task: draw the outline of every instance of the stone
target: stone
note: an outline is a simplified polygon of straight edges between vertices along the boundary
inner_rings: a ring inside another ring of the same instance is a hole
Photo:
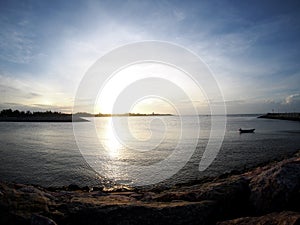
[[[67,190],[72,191],[74,191],[81,190],[81,189],[78,185],[74,184],[70,184],[67,188]]]
[[[30,224],[33,225],[57,225],[53,220],[47,217],[40,215],[36,214],[32,214]]]
[[[208,200],[216,202],[219,208],[217,217],[233,217],[249,210],[249,206],[248,201],[250,194],[250,190],[248,185],[249,181],[243,177],[238,176],[234,176],[226,179],[215,181],[209,182],[204,184],[187,187],[183,187],[172,190],[164,191],[162,193],[152,196],[152,200],[160,202],[168,202],[178,200],[193,202],[197,202],[205,200]],[[149,198],[147,195],[147,201]]]
[[[300,154],[288,159],[271,163],[265,166],[261,166],[245,173],[230,175],[220,178],[213,178],[200,182],[196,182],[167,189],[159,188],[136,189],[120,187],[109,190],[102,189],[89,191],[76,185],[70,185],[66,187],[47,189],[29,185],[0,182],[0,224],[70,224],[74,225],[87,224],[113,224],[117,225],[134,224],[170,224],[174,225],[187,224],[209,225],[218,223],[223,224],[299,224],[300,160]]]
[[[295,210],[300,210],[300,203],[300,160],[294,160],[292,161],[285,161],[281,162],[252,178],[250,182],[250,186],[251,192],[250,201],[254,208],[257,213],[266,213],[274,211],[280,211],[284,209]]]
[[[215,217],[213,216],[217,209],[215,202],[209,201],[204,201],[195,203],[185,202],[179,202],[167,204],[142,204],[134,203],[127,205],[111,205],[94,207],[93,205],[87,206],[78,205],[74,209],[69,209],[71,213],[60,221],[57,222],[63,224],[69,223],[67,224],[86,225],[84,224],[94,225],[98,224],[105,225],[113,224],[118,225],[128,224],[133,225],[141,225],[139,224],[148,225],[152,224],[161,225],[165,225],[169,224],[176,225],[184,224],[195,225],[202,225],[215,223]]]
[[[284,212],[278,212],[265,215],[258,217],[244,217],[226,221],[218,222],[217,225],[299,225],[300,223],[300,213],[298,212],[282,211]]]

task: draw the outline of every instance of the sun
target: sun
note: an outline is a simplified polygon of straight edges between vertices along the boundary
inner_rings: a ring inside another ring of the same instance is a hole
[[[198,103],[205,98],[201,90],[193,80],[180,70],[169,65],[165,65],[160,63],[146,63],[138,63],[124,68],[112,74],[102,85],[98,93],[94,106],[94,113],[110,114],[123,113],[144,113],[148,114],[153,112],[160,113],[177,114],[175,108],[181,108],[187,115],[189,110],[187,107],[193,104],[193,108],[197,108],[196,103]]]

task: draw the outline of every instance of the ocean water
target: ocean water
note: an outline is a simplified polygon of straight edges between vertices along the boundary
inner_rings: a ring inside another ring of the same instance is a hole
[[[134,174],[140,175],[144,173],[144,169],[152,165],[161,165],[151,176],[142,176],[145,181],[161,176],[160,171],[169,170],[177,171],[176,166],[180,165],[180,169],[174,175],[161,181],[160,185],[170,185],[186,182],[208,176],[216,176],[234,170],[249,168],[267,161],[281,158],[300,149],[300,122],[264,119],[259,119],[254,115],[236,115],[227,117],[227,125],[224,140],[216,158],[205,171],[199,172],[199,163],[209,139],[211,124],[211,116],[194,117],[188,116],[181,118],[176,116],[164,117],[122,117],[114,118],[119,126],[114,130],[111,126],[112,118],[87,118],[92,122],[76,123],[75,128],[76,138],[74,135],[72,123],[52,123],[0,122],[0,180],[48,186],[60,186],[72,184],[83,186],[111,185],[111,183],[118,182],[131,184],[134,179],[126,169],[134,165],[136,170]],[[174,159],[176,163],[159,164],[172,155],[175,148],[178,153]],[[256,128],[255,133],[241,134],[236,130],[240,128]]]

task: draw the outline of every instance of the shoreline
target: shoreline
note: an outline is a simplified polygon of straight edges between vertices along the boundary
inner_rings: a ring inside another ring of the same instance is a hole
[[[0,122],[89,122],[89,121],[80,117],[72,117],[72,115],[66,115],[62,116],[58,116],[56,117],[51,116],[31,117],[0,117]]]
[[[300,197],[300,150],[288,158],[278,161],[270,162],[247,171],[240,172],[240,174],[232,173],[225,176],[183,184],[167,189],[144,189],[120,187],[120,189],[112,191],[94,187],[79,187],[75,185],[59,188],[45,188],[36,186],[12,183],[0,182],[0,224],[7,224],[140,224],[229,224],[237,224],[278,223],[283,221],[289,224],[295,224],[300,222],[300,209],[299,205]]]
[[[259,116],[258,118],[274,119],[285,120],[296,121],[300,121],[300,113],[267,113],[267,114]]]

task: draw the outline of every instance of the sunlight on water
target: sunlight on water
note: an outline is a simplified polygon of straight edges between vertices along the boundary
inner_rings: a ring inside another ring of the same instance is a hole
[[[0,178],[7,181],[24,182],[49,186],[59,186],[74,183],[85,185],[94,185],[103,181],[103,177],[108,177],[123,183],[131,182],[131,177],[127,170],[128,166],[140,166],[141,170],[134,174],[139,177],[147,166],[157,164],[171,155],[177,147],[177,142],[181,137],[181,126],[178,116],[158,118],[145,117],[95,118],[87,118],[90,122],[74,124],[78,127],[78,137],[81,141],[76,144],[71,124],[63,123],[0,123]],[[254,116],[236,116],[228,117],[226,136],[221,150],[214,162],[204,173],[199,173],[198,166],[210,132],[210,117],[202,116],[199,124],[193,122],[193,118],[189,117],[182,118],[186,133],[176,158],[176,164],[181,163],[183,158],[191,147],[191,142],[195,139],[199,141],[195,154],[183,169],[167,183],[179,183],[197,179],[202,176],[213,175],[218,175],[234,169],[249,167],[299,149],[300,143],[299,135],[300,131],[299,122],[259,119]],[[256,128],[255,133],[251,134],[240,135],[237,131],[241,127],[251,127]],[[112,119],[119,124],[121,131],[112,128],[111,123]],[[201,125],[201,132],[199,137],[193,130]],[[169,169],[161,166],[159,171],[152,176],[160,176],[163,169]],[[98,173],[91,169],[89,165],[98,166]],[[127,133],[124,127],[132,131]],[[152,177],[140,177],[146,180]],[[131,132],[132,136],[128,136]]]
[[[132,117],[92,118],[90,124],[81,124],[81,135],[86,136],[85,131],[89,132],[89,137],[93,137],[93,130],[96,130],[97,135],[97,140],[91,138],[87,139],[80,137],[84,146],[81,150],[86,159],[98,173],[115,181],[122,181],[122,183],[131,184],[133,181],[133,177],[143,176],[137,180],[147,180],[149,176],[144,176],[141,171],[146,169],[153,164],[162,162],[165,158],[170,156],[178,144],[178,140],[181,136],[180,127],[180,120],[176,117],[150,117]],[[165,167],[160,167],[158,171],[169,170]],[[84,127],[87,125],[91,128]],[[159,177],[161,175],[155,174]],[[92,148],[89,146],[95,146]],[[129,172],[133,170],[135,172]]]
[[[112,122],[112,118],[109,118],[106,125],[103,130],[104,136],[103,142],[104,140],[103,146],[106,150],[111,158],[113,158],[113,159],[118,157],[121,151],[123,146],[122,145],[119,141],[115,133]]]

